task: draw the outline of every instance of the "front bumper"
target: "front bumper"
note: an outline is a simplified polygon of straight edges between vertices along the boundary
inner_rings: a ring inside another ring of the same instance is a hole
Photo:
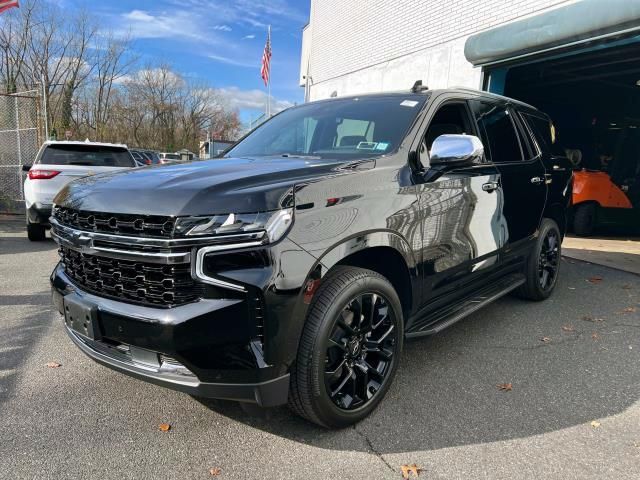
[[[49,226],[50,222],[49,219],[52,213],[52,204],[34,203],[26,209],[27,217],[29,223],[34,224],[38,224],[46,226]]]
[[[289,383],[289,374],[264,362],[260,345],[246,336],[243,327],[249,316],[247,305],[240,299],[207,299],[169,309],[163,309],[129,304],[92,295],[77,288],[65,274],[62,266],[57,266],[51,277],[53,302],[61,314],[64,310],[63,296],[73,294],[96,306],[101,340],[94,340],[77,333],[65,324],[67,332],[74,343],[86,354],[99,363],[134,377],[197,396],[255,403],[266,407],[287,403]]]

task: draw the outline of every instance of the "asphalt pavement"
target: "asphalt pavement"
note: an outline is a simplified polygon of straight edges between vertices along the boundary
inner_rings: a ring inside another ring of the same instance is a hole
[[[61,319],[50,303],[48,277],[58,259],[54,242],[28,243],[21,221],[0,220],[0,479],[317,479],[401,479],[401,465],[416,464],[423,479],[640,479],[640,276],[564,258],[560,280],[554,295],[546,302],[532,304],[508,296],[436,336],[407,342],[397,377],[384,402],[370,417],[351,429],[325,431],[294,416],[285,407],[249,414],[232,402],[200,401],[189,396],[130,378],[94,363],[74,347],[64,332]],[[168,433],[158,430],[161,423],[171,424]],[[498,384],[511,384],[511,391],[499,390]],[[46,367],[48,361],[62,364],[57,368]]]

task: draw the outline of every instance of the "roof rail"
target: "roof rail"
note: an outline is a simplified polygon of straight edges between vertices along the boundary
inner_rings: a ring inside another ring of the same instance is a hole
[[[416,80],[414,84],[411,89],[411,92],[416,93],[428,90],[428,86],[424,85],[423,84],[422,80]]]

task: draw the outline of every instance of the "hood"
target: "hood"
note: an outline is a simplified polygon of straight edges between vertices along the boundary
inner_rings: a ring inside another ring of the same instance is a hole
[[[320,179],[325,176],[339,173],[345,163],[332,160],[311,160],[300,158],[267,157],[258,159],[244,158],[228,158],[140,168],[82,178],[69,183],[59,193],[53,201],[58,205],[86,211],[152,215],[202,215],[236,213],[251,213],[278,209],[291,204],[294,185]]]

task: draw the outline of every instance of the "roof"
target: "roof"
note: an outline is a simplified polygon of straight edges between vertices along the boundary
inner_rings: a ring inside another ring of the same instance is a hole
[[[453,88],[443,90],[446,91],[458,91],[466,93],[476,94],[480,96],[492,98],[498,100],[515,104],[534,110],[538,111],[539,110],[535,107],[522,101],[512,98],[486,91],[478,90],[466,87],[451,87]]]
[[[73,145],[96,146],[103,146],[110,147],[123,148],[127,149],[128,148],[126,144],[118,144],[102,142],[80,141],[68,141],[46,140],[43,145]]]
[[[426,90],[415,92],[408,90],[394,91],[347,95],[342,97],[339,96],[325,99],[317,100],[317,102],[324,102],[347,99],[369,97],[367,98],[384,97],[399,97],[403,98],[412,97],[423,97],[430,94],[454,93],[456,92],[468,94],[474,94],[481,96],[516,104],[529,109],[539,111],[536,107],[521,101],[489,92],[465,87],[451,87],[442,89]]]

